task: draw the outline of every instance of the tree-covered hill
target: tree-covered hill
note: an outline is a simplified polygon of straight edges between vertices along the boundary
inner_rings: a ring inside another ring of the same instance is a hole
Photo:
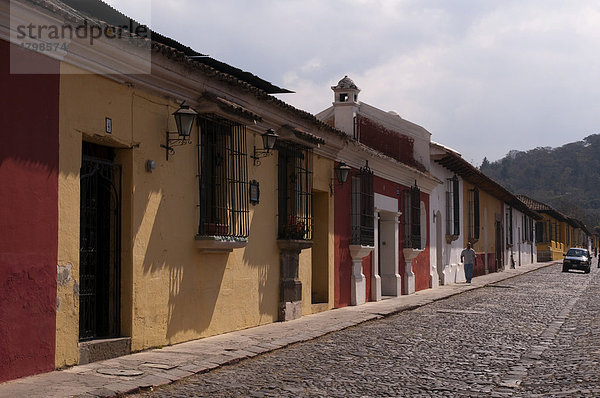
[[[584,222],[590,230],[600,227],[600,133],[586,137],[581,141],[567,144],[557,148],[539,147],[525,152],[512,150],[502,159],[490,163],[487,159],[483,160],[480,170],[515,194],[523,194],[547,204],[568,215]]]

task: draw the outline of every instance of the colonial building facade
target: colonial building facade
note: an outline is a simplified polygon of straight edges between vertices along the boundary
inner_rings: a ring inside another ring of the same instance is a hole
[[[0,171],[2,178],[2,240],[2,286],[0,334],[0,381],[140,350],[181,342],[327,310],[334,307],[334,201],[330,191],[335,155],[347,142],[346,134],[271,96],[286,91],[251,74],[213,60],[160,35],[116,43],[105,37],[97,38],[92,49],[74,38],[65,57],[19,49],[6,17],[0,39],[2,85],[15,93],[5,109],[11,109],[9,123],[3,131]],[[119,26],[124,16],[101,2],[22,1],[11,4],[10,12],[47,26]],[[44,65],[44,71],[12,73],[8,60],[15,61],[26,58],[20,65]],[[146,73],[124,74],[106,60],[127,60],[127,66]],[[1,1],[3,17],[9,16],[8,1]],[[19,100],[20,95],[36,91],[34,98]]]
[[[582,222],[566,215],[546,204],[533,199],[524,195],[519,195],[520,200],[526,204],[531,209],[542,215],[542,219],[537,220],[535,228],[535,239],[539,262],[561,260],[570,247],[581,247],[592,251],[593,241],[592,234]]]
[[[474,276],[501,271],[508,267],[513,267],[536,260],[533,226],[533,220],[540,220],[541,216],[529,208],[514,195],[485,175],[461,157],[456,151],[437,145],[432,149],[432,156],[435,162],[454,174],[451,178],[453,189],[458,189],[459,213],[462,207],[462,224],[447,230],[459,236],[463,234],[463,244],[470,242],[478,255],[474,269]],[[442,267],[452,269],[452,263],[449,262]],[[514,258],[521,259],[521,263],[516,263]],[[454,248],[454,254],[458,253],[458,248]],[[447,240],[452,240],[455,236],[450,236]],[[529,228],[525,231],[520,226]]]
[[[380,300],[382,296],[398,296],[429,288],[431,281],[429,258],[429,196],[439,181],[430,174],[429,145],[430,133],[422,127],[403,119],[395,113],[386,112],[358,100],[360,90],[352,80],[346,76],[333,87],[334,99],[333,106],[315,115],[319,119],[347,134],[349,144],[336,155],[338,160],[351,168],[350,183],[335,188],[335,306],[355,305],[370,301]]]
[[[466,281],[464,270],[460,255],[465,246],[465,235],[463,231],[464,218],[463,180],[458,174],[436,162],[444,158],[450,153],[460,156],[456,151],[437,143],[431,142],[431,166],[432,174],[442,182],[434,190],[431,196],[432,217],[431,230],[431,253],[430,260],[432,268],[432,287],[462,282]]]

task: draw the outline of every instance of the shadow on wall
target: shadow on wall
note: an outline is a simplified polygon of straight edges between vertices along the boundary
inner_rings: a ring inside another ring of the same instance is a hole
[[[137,187],[134,208],[146,209],[142,212],[135,211],[134,228],[134,250],[133,293],[134,333],[144,335],[143,342],[144,346],[152,346],[164,344],[163,338],[169,343],[175,343],[207,334],[213,317],[224,276],[229,254],[203,254],[195,246],[194,237],[197,230],[197,218],[186,214],[196,214],[196,207],[194,201],[183,198],[178,194],[167,195],[160,191],[151,191],[146,194],[145,204],[138,204],[142,188]],[[142,266],[143,275],[136,272]],[[189,201],[189,207],[180,205]],[[165,328],[164,332],[152,332]]]
[[[256,274],[256,289],[258,293],[258,312],[260,317],[259,322],[263,323],[263,317],[267,316],[271,320],[277,320],[278,313],[280,275],[280,268],[279,249],[277,245],[277,216],[275,208],[263,204],[251,207],[251,217],[248,244],[243,253],[242,261],[250,267]],[[266,202],[277,203],[276,189],[274,185],[269,185],[266,180],[262,189],[264,198],[270,193],[273,197],[262,201]],[[239,294],[247,294],[247,292],[239,292]],[[271,181],[275,181],[274,177]]]
[[[143,276],[134,277],[134,313],[138,328],[147,329],[161,328],[166,324],[165,338],[170,344],[197,337],[212,335],[228,330],[238,329],[263,322],[263,317],[267,315],[269,321],[276,319],[279,290],[279,260],[276,238],[275,222],[257,222],[268,217],[276,218],[271,209],[264,206],[255,208],[250,227],[250,239],[245,249],[236,249],[230,253],[212,253],[202,252],[195,247],[194,237],[198,227],[198,217],[174,216],[174,212],[196,214],[195,203],[182,210],[179,204],[188,200],[177,195],[167,195],[160,191],[147,193],[144,212],[137,212],[134,227],[136,257],[142,256]],[[150,335],[142,344],[151,346],[162,343],[150,340]],[[219,318],[219,327],[214,324],[215,318]],[[168,303],[163,302],[168,293]],[[258,308],[252,309],[255,302]]]

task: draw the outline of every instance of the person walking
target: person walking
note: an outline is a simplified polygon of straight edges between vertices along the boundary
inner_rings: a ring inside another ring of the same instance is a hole
[[[466,248],[462,251],[460,256],[462,261],[464,262],[465,274],[467,283],[471,283],[471,281],[473,274],[474,264],[476,259],[476,255],[475,251],[471,248],[471,244],[469,241]]]

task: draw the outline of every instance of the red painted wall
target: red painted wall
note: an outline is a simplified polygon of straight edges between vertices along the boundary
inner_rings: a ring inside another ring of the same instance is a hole
[[[477,252],[476,255],[477,255],[476,262],[474,266],[473,276],[478,276],[485,275],[485,258],[487,255],[488,263],[488,273],[493,273],[498,271],[495,263],[496,259],[496,253],[491,253]]]
[[[430,288],[430,251],[429,247],[430,239],[430,232],[428,227],[426,228],[427,234],[425,250],[417,256],[413,261],[413,271],[415,275],[415,290],[418,291]],[[421,201],[424,201],[426,212],[426,225],[429,226],[430,218],[429,194],[421,192]]]
[[[429,228],[426,228],[427,234],[426,246],[425,250],[421,253],[412,261],[413,267],[413,272],[415,275],[415,288],[417,291],[430,288],[430,271],[429,244],[430,240],[429,235]],[[404,205],[403,200],[404,196],[403,192],[410,188],[375,176],[374,179],[374,192],[385,196],[398,198],[398,210],[404,213]],[[405,262],[403,253],[404,243],[404,226],[401,222],[399,226],[399,258],[398,271],[404,281],[405,274]],[[421,199],[425,204],[427,219],[427,225],[429,225],[429,195],[425,193],[421,192]],[[402,288],[402,294],[406,294],[403,283]],[[403,216],[401,220],[403,223]]]
[[[423,171],[426,170],[424,166],[414,159],[414,139],[410,137],[391,130],[387,129],[374,121],[359,115],[358,114],[357,119],[358,134],[360,142],[389,156],[399,161]]]
[[[8,43],[0,40],[0,85],[2,92],[0,99],[0,258],[0,382],[29,375],[53,370],[55,361],[57,235],[58,227],[58,133],[59,111],[59,64],[43,56],[31,53],[19,52],[23,56],[29,57],[29,62],[39,65],[47,64],[49,75],[11,75],[9,63],[10,52]]]

